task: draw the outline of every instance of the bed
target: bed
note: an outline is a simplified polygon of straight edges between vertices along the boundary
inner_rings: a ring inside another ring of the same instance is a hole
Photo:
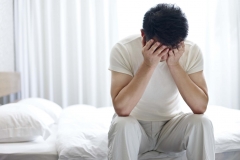
[[[61,116],[55,116],[55,120],[57,119],[58,123],[50,125],[51,134],[45,141],[41,136],[33,141],[12,143],[0,143],[0,160],[58,160],[107,160],[107,143],[108,145],[107,135],[114,111],[112,106],[100,108],[88,105],[78,104],[66,108],[61,112]],[[221,106],[209,105],[206,113],[213,122],[216,148],[216,160],[240,160],[240,110],[229,109]],[[20,77],[18,73],[0,73],[0,97],[8,95],[20,91]],[[139,160],[187,160],[185,152],[176,153],[175,155],[170,155],[151,151],[139,157]],[[183,105],[183,112],[190,112],[189,108]],[[39,104],[38,102],[34,103],[36,99],[31,99],[32,104]],[[51,104],[49,102],[45,104]]]
[[[55,125],[51,127],[52,134],[51,135],[46,141],[39,137],[39,138],[34,141],[27,142],[13,143],[0,143],[0,160],[56,160],[58,159],[58,155],[56,150],[55,141],[56,143],[56,138],[57,126]]]
[[[34,141],[25,142],[9,143],[0,143],[0,160],[57,160],[58,156],[55,143],[56,141],[57,128],[57,124],[53,124],[49,127],[51,131],[51,135],[45,140],[41,137],[36,138]],[[0,72],[0,97],[6,96],[20,91],[20,74],[16,72]]]
[[[114,112],[113,107],[94,108],[94,106],[80,105],[73,105],[75,106],[70,106],[64,110],[59,122],[59,127],[56,144],[57,149],[59,157],[59,160],[75,159],[84,160],[107,160],[107,133],[111,122],[112,116]],[[221,106],[209,105],[206,114],[212,120],[214,128],[216,151],[216,160],[240,160],[240,110],[229,109]],[[141,156],[138,160],[187,160],[185,152],[178,153],[174,155],[169,155],[152,151],[153,152],[148,152]],[[190,112],[187,106],[183,106],[183,112]]]

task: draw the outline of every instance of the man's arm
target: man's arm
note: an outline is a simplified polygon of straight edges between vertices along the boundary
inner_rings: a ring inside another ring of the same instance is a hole
[[[170,69],[171,72],[179,91],[184,100],[188,105],[190,107],[194,114],[203,114],[206,110],[208,102],[208,98],[207,87],[203,74],[203,71],[202,71],[188,75],[187,74],[182,68],[180,65],[176,65],[178,66],[171,66]]]
[[[138,71],[134,77],[129,76],[129,75],[112,71],[111,92],[112,100],[115,111],[119,116],[128,116],[139,101],[143,94],[152,75],[154,71],[162,56],[163,56],[168,53],[169,49],[166,49],[166,46],[161,46],[159,42],[154,43],[154,42],[155,41],[151,40],[147,42],[145,46],[144,45],[142,51],[144,59],[144,60]]]
[[[142,65],[139,69],[137,74],[133,77],[129,75],[117,72],[112,71],[112,72],[111,93],[113,105],[116,113],[120,116],[129,116],[132,110],[136,105],[142,96],[155,68],[148,66],[144,64],[142,64]]]
[[[206,110],[208,102],[208,94],[206,82],[203,73],[203,71],[198,72],[188,75],[183,69],[180,65],[178,61],[179,59],[182,55],[184,51],[184,44],[182,43],[179,49],[175,49],[170,51],[169,52],[168,66],[180,93],[183,98],[188,105],[195,114],[203,114]]]

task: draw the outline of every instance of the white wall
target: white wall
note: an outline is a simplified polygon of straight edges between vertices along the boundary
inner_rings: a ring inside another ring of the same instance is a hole
[[[0,72],[5,71],[14,71],[14,54],[13,27],[13,0],[0,0]]]
[[[13,0],[0,0],[0,72],[10,72],[15,70],[15,66],[14,49],[14,39],[13,20]],[[5,104],[13,101],[18,98],[16,96],[16,94],[14,94],[10,96],[0,97],[0,105],[3,104]]]

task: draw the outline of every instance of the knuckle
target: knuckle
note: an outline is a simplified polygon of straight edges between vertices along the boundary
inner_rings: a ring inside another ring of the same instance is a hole
[[[146,44],[151,45],[152,43],[152,41],[148,41],[148,43]]]
[[[161,46],[162,51],[163,50],[167,47],[163,45],[164,46]]]

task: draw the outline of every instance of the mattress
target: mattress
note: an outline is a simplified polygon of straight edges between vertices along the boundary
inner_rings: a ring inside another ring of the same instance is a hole
[[[57,125],[54,125],[50,127],[50,128],[52,132],[51,136],[45,141],[40,137],[34,141],[29,142],[13,143],[0,143],[0,160],[56,160],[58,159],[58,155],[56,149],[55,143],[56,139]]]

